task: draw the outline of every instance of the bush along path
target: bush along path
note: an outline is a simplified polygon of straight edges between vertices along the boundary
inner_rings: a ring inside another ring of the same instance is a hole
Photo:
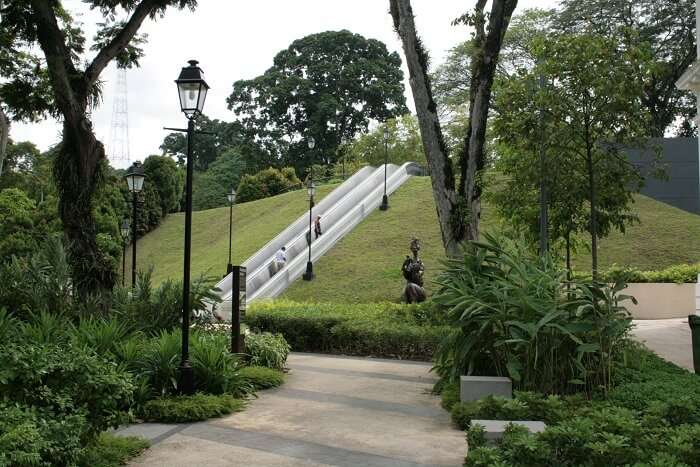
[[[261,392],[243,412],[194,424],[169,425],[145,424],[121,431],[120,436],[137,432],[151,441],[152,447],[131,463],[135,466],[243,465],[250,467],[334,465],[346,467],[369,466],[425,467],[430,466],[455,466],[461,464],[466,450],[463,433],[452,426],[447,413],[439,407],[439,399],[429,392],[436,380],[429,372],[431,364],[425,363],[307,354],[291,354],[288,361],[289,371],[284,385],[276,389]],[[255,374],[261,370],[247,370]]]
[[[445,309],[453,331],[439,345],[435,355],[436,371],[442,378],[436,388],[442,391],[443,406],[450,411],[454,424],[467,431],[469,451],[465,465],[469,467],[503,466],[526,467],[543,465],[601,467],[625,466],[644,467],[687,467],[700,465],[700,377],[663,360],[629,337],[631,321],[623,306],[628,297],[618,293],[625,286],[582,279],[566,282],[566,273],[546,258],[539,258],[525,243],[485,234],[485,243],[472,243],[461,259],[451,261],[439,279],[440,288],[433,299]],[[490,397],[475,401],[459,402],[459,376],[465,374],[511,377],[516,392],[513,399]],[[524,428],[510,425],[501,440],[494,445],[486,444],[484,428],[472,420],[540,420],[548,425],[544,431],[533,435]]]

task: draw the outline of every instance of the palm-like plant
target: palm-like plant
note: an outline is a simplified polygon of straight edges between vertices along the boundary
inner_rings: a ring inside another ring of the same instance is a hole
[[[437,281],[441,288],[433,299],[445,309],[453,330],[440,345],[435,357],[435,369],[442,376],[456,381],[460,375],[476,373],[509,376],[518,388],[553,393],[589,391],[598,386],[608,387],[613,364],[621,351],[621,344],[631,323],[628,314],[619,302],[630,297],[619,295],[622,283],[614,286],[590,281],[567,282],[565,271],[555,265],[550,258],[534,256],[522,242],[515,242],[505,238],[486,235],[486,242],[473,242],[466,247],[462,258],[448,262],[446,269]]]

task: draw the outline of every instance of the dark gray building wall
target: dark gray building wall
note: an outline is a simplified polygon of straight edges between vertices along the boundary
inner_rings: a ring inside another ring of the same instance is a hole
[[[645,177],[645,185],[641,191],[643,195],[695,214],[700,214],[700,176],[698,138],[658,138],[650,140],[648,148],[660,148],[660,162],[665,169],[667,179],[656,179],[651,176],[651,162],[654,157],[654,149],[627,149],[631,162],[640,168]]]

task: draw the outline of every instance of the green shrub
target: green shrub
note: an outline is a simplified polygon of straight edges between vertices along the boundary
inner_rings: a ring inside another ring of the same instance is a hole
[[[486,445],[486,441],[485,430],[483,426],[478,424],[475,424],[470,426],[467,430],[467,441],[470,451]]]
[[[81,438],[87,440],[104,430],[117,426],[128,418],[125,413],[132,401],[133,384],[130,375],[121,371],[113,364],[77,347],[46,344],[36,344],[28,341],[1,345],[0,352],[3,356],[3,365],[0,369],[0,393],[5,399],[29,406],[55,411],[56,418],[79,413],[87,419],[87,427]]]
[[[300,182],[292,168],[284,168],[280,170],[271,167],[261,171],[254,175],[244,175],[239,182],[237,189],[237,198],[239,202],[247,202],[279,194],[295,186],[300,186]]]
[[[486,243],[473,242],[465,250],[463,258],[449,261],[446,269],[437,280],[441,288],[432,299],[445,308],[452,330],[440,344],[435,361],[435,368],[440,376],[455,381],[462,375],[475,373],[511,377],[516,388],[551,393],[593,392],[597,387],[610,387],[614,364],[622,356],[624,339],[631,321],[625,308],[619,305],[626,297],[618,294],[624,284],[609,288],[605,284],[586,281],[567,283],[566,272],[549,259],[534,255],[524,242],[514,242],[506,238],[486,235]]]
[[[231,354],[228,348],[228,340],[226,335],[222,334],[199,332],[194,332],[191,336],[191,346],[192,350],[191,361],[195,377],[196,389],[201,392],[211,394],[219,394],[228,393],[240,397],[244,396],[253,392],[254,388],[239,375],[239,367],[238,356]]]
[[[88,446],[78,462],[79,467],[116,467],[124,465],[131,459],[137,456],[142,452],[149,447],[150,443],[144,439],[136,437],[129,437],[117,436],[106,433],[102,433],[92,445]]]
[[[167,398],[160,398],[149,401],[144,405],[139,414],[142,419],[149,422],[178,423],[201,421],[240,411],[244,407],[245,402],[228,394],[216,395],[208,395],[199,393],[192,396],[178,396]]]
[[[113,295],[112,306],[112,315],[116,314],[119,321],[124,322],[129,330],[141,332],[151,336],[156,336],[162,331],[168,331],[179,328],[182,316],[182,284],[178,281],[167,280],[154,289],[152,282],[152,269],[138,272],[136,286],[133,290],[118,288]],[[220,298],[213,288],[213,279],[204,275],[200,275],[193,280],[191,286],[191,306],[194,321],[206,317],[207,303],[219,303]]]
[[[446,326],[434,326],[430,324],[435,318],[429,315],[432,309],[427,305],[420,307],[386,303],[357,305],[335,304],[324,303],[318,304],[300,303],[281,300],[269,302],[257,303],[251,307],[245,319],[251,329],[274,333],[281,333],[295,351],[334,353],[420,359],[429,360],[435,348],[447,330]]]
[[[634,360],[634,366],[618,370],[615,387],[608,391],[600,391],[590,400],[581,395],[561,397],[515,392],[516,405],[506,399],[488,398],[479,401],[453,405],[452,416],[461,427],[468,428],[472,419],[533,419],[546,421],[548,427],[543,433],[533,435],[519,429],[508,430],[499,444],[494,447],[471,449],[465,466],[499,465],[521,467],[537,465],[587,466],[594,467],[623,466],[689,466],[700,465],[700,423],[697,394],[700,389],[700,377],[661,360],[637,344],[628,344],[629,349],[635,349],[640,358]]]
[[[440,393],[441,399],[441,406],[449,412],[456,403],[457,405],[460,401],[460,387],[459,383],[449,383],[445,384],[440,388],[438,388],[439,382],[434,390],[434,392]]]
[[[23,404],[0,402],[0,466],[9,466],[18,467],[42,465],[69,465],[73,463],[81,456],[83,441],[80,436],[89,430],[85,417],[80,413],[66,414],[58,417],[50,411],[29,407]]]
[[[243,367],[239,372],[240,377],[249,383],[257,389],[268,389],[278,387],[282,385],[284,381],[284,373],[281,371],[267,367],[255,366]]]
[[[252,333],[245,336],[245,351],[248,356],[250,365],[255,366],[260,366],[280,370],[284,368],[290,349],[289,345],[282,334],[274,334],[267,332],[259,334]]]
[[[671,266],[662,270],[656,271],[642,271],[636,268],[614,265],[602,273],[602,280],[610,282],[643,283],[695,283],[700,272],[700,263],[694,264],[683,264]]]

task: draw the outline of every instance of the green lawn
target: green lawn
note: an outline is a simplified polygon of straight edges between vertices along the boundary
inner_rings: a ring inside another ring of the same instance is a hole
[[[430,290],[432,281],[439,270],[443,251],[431,190],[429,177],[414,177],[390,197],[390,211],[373,213],[313,266],[317,278],[312,282],[297,281],[282,297],[300,301],[323,301],[357,303],[399,300],[404,284],[400,268],[413,235],[420,237],[423,247],[421,255],[426,265],[426,283]],[[614,263],[646,269],[659,269],[675,264],[700,261],[700,217],[638,195],[635,204],[641,223],[627,229],[625,234],[615,233],[601,242],[600,259],[602,269]],[[276,197],[240,205],[234,209],[234,262],[241,262],[272,238],[306,209],[305,192],[299,191]],[[227,260],[228,209],[224,208],[194,213],[192,273],[209,271],[217,275],[224,274]],[[157,230],[139,242],[139,265],[153,264],[156,282],[168,277],[180,278],[182,269],[183,215],[172,215]],[[497,227],[498,218],[487,204],[483,210],[483,228],[487,231]],[[574,261],[578,269],[584,270],[590,266],[589,252],[581,248]],[[318,189],[322,195],[328,193],[332,187],[325,186]]]
[[[233,211],[233,235],[232,250],[233,264],[239,264],[249,257],[284,229],[308,208],[308,203],[306,190],[298,190],[270,198],[236,205]],[[153,279],[156,284],[168,278],[181,279],[183,268],[184,230],[184,213],[170,214],[159,227],[138,241],[137,248],[137,265],[140,270],[153,266]],[[229,208],[222,208],[193,212],[192,257],[191,267],[193,277],[205,273],[221,277],[227,270],[228,250]],[[319,200],[338,185],[324,185],[317,188],[317,200]],[[130,281],[131,255],[130,248],[127,252],[127,285]]]

